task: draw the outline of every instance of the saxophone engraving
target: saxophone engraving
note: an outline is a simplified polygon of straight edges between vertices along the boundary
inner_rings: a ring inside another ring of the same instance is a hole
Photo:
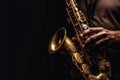
[[[67,35],[66,29],[63,27],[57,30],[51,40],[49,44],[48,49],[49,53],[53,54],[58,52],[58,51],[63,54],[70,56],[72,62],[77,68],[84,78],[84,80],[110,80],[111,74],[111,66],[109,61],[105,54],[105,51],[101,49],[100,48],[99,52],[95,51],[91,51],[91,52],[88,51],[84,48],[82,46],[84,39],[81,39],[79,36],[79,34],[83,32],[85,30],[89,28],[88,23],[84,14],[81,10],[78,10],[76,1],[74,0],[67,0],[65,1],[66,3],[66,10],[68,17],[68,19],[72,25],[74,29],[77,39],[78,43],[79,43],[78,45],[74,45],[74,44],[69,38]],[[80,49],[76,48],[79,47]]]

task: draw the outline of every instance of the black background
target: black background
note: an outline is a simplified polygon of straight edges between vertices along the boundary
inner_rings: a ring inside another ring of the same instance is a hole
[[[1,45],[0,52],[0,80],[71,80],[70,76],[69,75],[66,70],[65,66],[63,65],[61,56],[59,57],[55,55],[49,55],[48,50],[48,44],[52,36],[57,29],[61,27],[67,27],[65,12],[65,9],[64,0],[2,0],[4,1],[0,1],[0,47]]]
[[[1,36],[0,41],[1,45],[0,58],[0,79],[3,80],[56,80],[67,79],[67,74],[63,74],[65,70],[63,65],[62,67],[61,63],[62,64],[56,56],[52,56],[48,54],[48,44],[53,34],[59,27],[64,26],[65,26],[66,20],[65,22],[64,4],[64,0],[16,0],[5,0],[0,2],[1,6],[0,11],[0,23],[0,32]]]

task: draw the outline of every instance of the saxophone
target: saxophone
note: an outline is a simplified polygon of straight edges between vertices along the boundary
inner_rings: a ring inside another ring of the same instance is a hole
[[[75,45],[70,39],[67,35],[67,32],[65,28],[63,27],[57,30],[53,36],[50,42],[49,43],[48,50],[50,54],[54,54],[58,52],[61,52],[59,53],[64,54],[68,56],[69,58],[70,56],[71,61],[76,67],[80,73],[84,78],[83,80],[110,80],[111,76],[111,67],[110,62],[106,56],[105,53],[105,51],[101,49],[99,52],[95,51],[91,51],[91,52],[88,51],[84,48],[82,46],[84,39],[81,39],[79,36],[79,34],[83,32],[85,30],[89,28],[87,20],[84,14],[81,10],[78,10],[78,6],[75,0],[68,0],[64,1],[66,2],[66,10],[68,17],[69,22],[71,23],[73,27],[76,34],[77,39],[78,43],[78,45]]]

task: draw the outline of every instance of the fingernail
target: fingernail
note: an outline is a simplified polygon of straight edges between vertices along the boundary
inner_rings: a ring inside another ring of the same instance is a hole
[[[83,35],[84,34],[80,34],[81,38]]]

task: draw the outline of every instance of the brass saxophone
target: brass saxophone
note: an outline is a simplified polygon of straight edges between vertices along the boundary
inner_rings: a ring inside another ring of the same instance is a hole
[[[110,62],[106,56],[104,51],[100,50],[99,53],[93,52],[95,51],[91,52],[88,53],[88,51],[82,47],[83,41],[85,39],[81,39],[79,36],[79,34],[83,32],[85,30],[89,28],[88,23],[84,14],[81,10],[78,10],[77,4],[75,0],[68,0],[64,1],[66,2],[66,10],[68,17],[68,19],[71,23],[73,27],[76,34],[77,39],[79,44],[78,43],[77,47],[74,44],[68,37],[67,34],[66,29],[63,27],[57,30],[49,43],[48,49],[49,53],[53,54],[58,52],[58,51],[62,54],[64,54],[70,56],[72,62],[77,68],[84,78],[84,80],[110,80],[111,76],[111,67]],[[80,49],[76,48],[78,47],[80,47]]]

